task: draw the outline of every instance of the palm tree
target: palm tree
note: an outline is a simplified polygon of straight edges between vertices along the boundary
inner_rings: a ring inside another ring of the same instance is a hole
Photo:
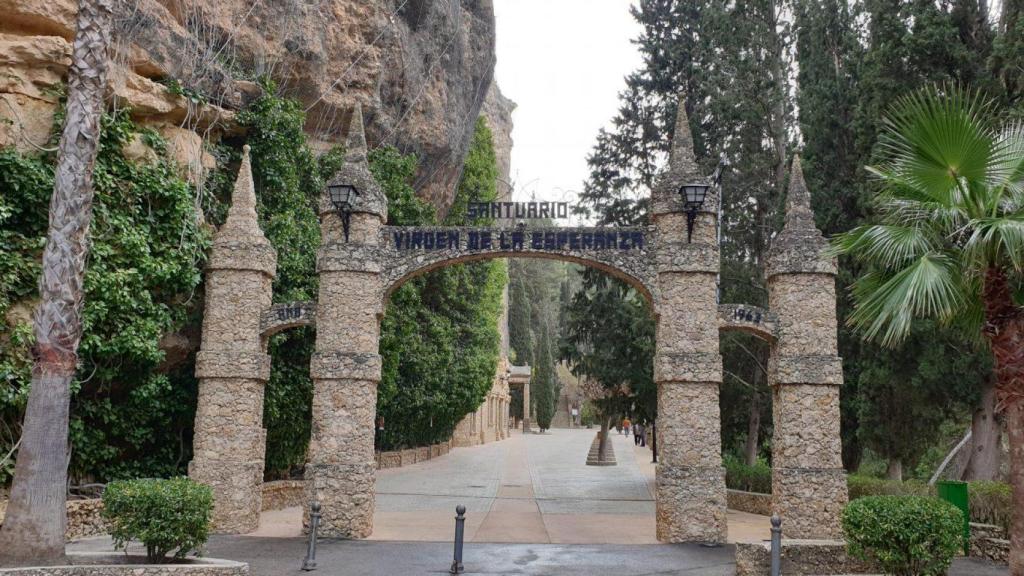
[[[834,250],[866,263],[868,271],[852,287],[856,307],[848,322],[867,338],[895,347],[907,336],[915,319],[932,318],[964,330],[990,349],[993,358],[999,407],[1009,430],[1014,519],[1011,525],[1010,574],[1024,576],[1024,309],[1016,299],[1024,283],[1024,123],[997,126],[993,102],[962,88],[933,87],[900,99],[885,122],[880,144],[885,163],[868,169],[882,184],[874,202],[878,223],[858,227],[834,239]]]
[[[40,300],[34,316],[34,366],[10,501],[0,533],[0,566],[54,564],[64,561],[70,386],[75,375],[81,331],[82,286],[88,245],[87,240],[92,213],[92,171],[98,149],[111,38],[113,0],[80,0],[69,78],[65,119],[50,206],[48,236],[43,255]]]

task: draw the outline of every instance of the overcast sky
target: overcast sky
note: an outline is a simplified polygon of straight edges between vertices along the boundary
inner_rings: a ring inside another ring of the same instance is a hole
[[[497,81],[503,93],[517,104],[513,117],[514,124],[511,168],[516,200],[529,200],[532,193],[542,201],[572,201],[588,175],[586,160],[599,129],[609,125],[618,108],[618,94],[625,88],[624,77],[641,64],[641,58],[631,40],[639,36],[640,28],[629,14],[629,7],[635,0],[494,0],[497,30]]]

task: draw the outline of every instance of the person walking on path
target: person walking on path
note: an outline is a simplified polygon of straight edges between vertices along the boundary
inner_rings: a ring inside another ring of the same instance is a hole
[[[627,435],[627,438],[630,433],[631,429],[631,423],[628,417],[625,417],[622,422],[622,426],[623,434]]]
[[[643,426],[638,422],[633,425],[633,429],[634,443],[636,445],[640,445],[640,441],[643,430]]]
[[[640,447],[647,447],[647,438],[648,430],[647,426],[640,424]]]

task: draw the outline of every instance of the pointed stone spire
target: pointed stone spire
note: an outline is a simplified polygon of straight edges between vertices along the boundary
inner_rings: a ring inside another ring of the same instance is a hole
[[[368,161],[368,148],[365,135],[363,114],[361,104],[356,103],[351,113],[345,147],[345,160],[340,170],[329,180],[320,197],[318,212],[322,217],[334,213],[336,209],[329,199],[328,186],[342,184],[355,186],[359,193],[353,208],[353,213],[375,214],[386,221],[387,211],[387,198],[370,171]]]
[[[671,167],[680,166],[691,166],[696,167],[696,163],[694,153],[694,143],[685,106],[685,94],[680,95],[674,133],[671,146],[669,163]]]
[[[256,199],[251,166],[249,145],[244,145],[243,149],[242,160],[236,180],[226,221],[219,232],[218,237],[229,238],[234,241],[245,240],[256,243],[265,243],[266,240],[259,226],[256,208]]]
[[[794,159],[792,164],[790,182],[786,200],[786,227],[797,226],[814,228],[814,216],[811,207],[810,195],[802,170],[801,159],[798,154]]]
[[[782,230],[772,241],[768,256],[766,272],[768,279],[777,274],[792,273],[813,273],[836,274],[836,261],[827,253],[828,243],[816,226],[810,200],[810,193],[804,178],[800,157],[796,156],[792,162],[789,188],[787,192],[785,222]]]
[[[670,147],[669,160],[666,172],[661,175],[652,192],[652,215],[683,212],[683,205],[679,193],[680,187],[687,183],[708,182],[707,176],[703,174],[695,159],[694,144],[685,105],[685,94],[680,94],[675,127]],[[708,193],[701,212],[716,214],[718,205],[717,192],[712,187]]]
[[[346,143],[346,161],[351,162],[366,162],[367,158],[367,147],[364,129],[364,123],[361,104],[356,103],[351,115]]]

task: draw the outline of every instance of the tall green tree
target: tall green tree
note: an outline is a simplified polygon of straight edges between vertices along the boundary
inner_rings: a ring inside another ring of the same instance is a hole
[[[1009,113],[1017,117],[1024,117],[1024,0],[1003,0],[1001,14],[990,60],[990,67],[996,92]]]
[[[532,333],[530,321],[532,314],[531,310],[532,306],[531,301],[527,295],[524,276],[519,272],[519,267],[517,261],[512,261],[510,273],[509,318],[509,343],[514,355],[514,362],[518,365],[533,365],[533,354]]]
[[[573,374],[582,378],[590,385],[585,387],[591,403],[595,408],[601,425],[601,452],[603,455],[607,431],[612,418],[629,413],[637,405],[637,416],[656,420],[656,387],[653,380],[654,323],[649,304],[640,293],[624,282],[590,270],[581,271],[582,287],[573,297],[566,314],[567,319],[559,349],[559,358],[568,363]]]
[[[856,308],[848,321],[867,338],[892,347],[908,339],[916,320],[927,318],[963,328],[990,349],[999,396],[1010,437],[1014,516],[1011,532],[1011,574],[1024,574],[1024,308],[1015,297],[1024,285],[1024,125],[996,125],[992,103],[972,92],[957,88],[930,88],[900,99],[887,118],[882,140],[883,162],[871,170],[883,187],[874,200],[879,222],[858,227],[838,237],[835,250],[853,256],[871,268],[854,285]]]
[[[378,390],[377,414],[385,419],[382,450],[424,445],[447,440],[460,420],[478,408],[493,385],[500,349],[500,335],[497,326],[507,274],[504,262],[496,261],[454,265],[411,280],[394,291],[386,309],[381,332],[382,377]],[[411,185],[416,172],[416,160],[384,147],[371,153],[371,170],[388,195],[390,224],[399,225],[431,224],[435,220],[429,205],[416,197]],[[481,119],[476,125],[473,139],[453,205],[444,222],[451,225],[465,224],[467,203],[491,201],[497,197],[497,173],[491,131]]]
[[[557,398],[554,361],[551,351],[551,342],[550,329],[542,327],[540,331],[540,336],[537,341],[537,348],[535,354],[535,364],[531,379],[531,397],[535,399],[537,424],[541,431],[549,429],[554,415]]]

